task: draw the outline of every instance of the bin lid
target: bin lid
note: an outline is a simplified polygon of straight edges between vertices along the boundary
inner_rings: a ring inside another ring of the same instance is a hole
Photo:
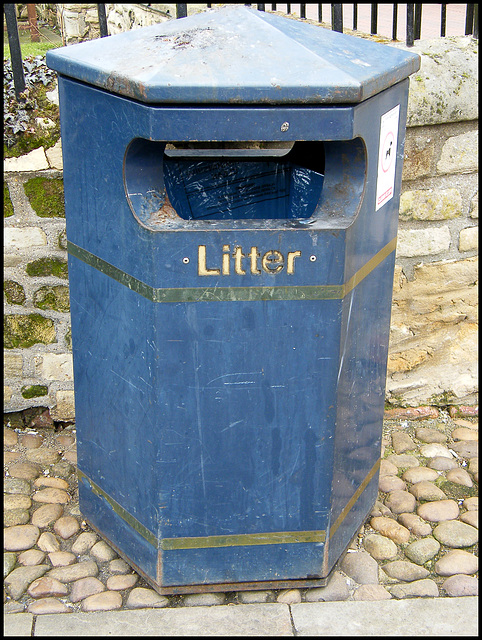
[[[318,26],[245,7],[228,6],[221,9],[205,11],[186,18],[169,20],[155,25],[47,51],[47,65],[59,73],[120,95],[130,97],[147,103],[168,104],[315,104],[358,103],[401,81],[419,68],[421,60],[417,54],[361,38],[339,33]]]

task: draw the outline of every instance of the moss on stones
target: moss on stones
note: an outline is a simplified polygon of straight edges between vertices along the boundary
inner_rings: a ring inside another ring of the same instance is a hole
[[[24,183],[24,190],[29,200],[32,207],[39,217],[65,217],[65,210],[63,186],[63,180],[59,178],[53,178],[35,177]]]
[[[68,278],[68,266],[67,261],[59,258],[49,258],[45,257],[29,263],[26,267],[27,274],[31,276],[54,276],[66,279]]]
[[[6,182],[4,182],[4,218],[10,217],[14,215],[14,210],[12,202],[10,196],[8,186]]]
[[[69,312],[70,308],[69,301],[69,291],[68,287],[64,285],[54,286],[47,286],[42,287],[36,291],[33,297],[33,302],[34,306],[43,310],[53,310],[63,312]]]
[[[457,501],[478,495],[478,484],[476,483],[471,487],[449,481],[442,476],[434,482],[446,495],[448,499],[452,499]]]
[[[53,320],[44,317],[39,314],[22,315],[13,314],[4,316],[4,346],[6,349],[19,348],[28,348],[38,343],[49,344],[56,342],[56,334]]]
[[[33,385],[27,386],[22,387],[21,394],[23,398],[27,399],[31,399],[31,398],[44,396],[48,394],[48,387],[43,385]]]
[[[25,292],[23,287],[18,283],[12,280],[5,280],[4,283],[4,291],[6,299],[9,304],[21,305],[25,302],[26,298]]]

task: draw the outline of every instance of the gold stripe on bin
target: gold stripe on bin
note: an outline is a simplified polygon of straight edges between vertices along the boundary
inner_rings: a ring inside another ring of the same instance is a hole
[[[76,471],[80,480],[85,480],[90,486],[92,492],[99,497],[104,498],[116,514],[121,518],[133,529],[155,548],[158,548],[158,538],[117,502],[79,469]]]
[[[306,531],[270,532],[262,533],[222,535],[191,537],[167,538],[159,539],[78,468],[78,480],[86,480],[94,494],[105,499],[116,514],[153,546],[164,551],[175,550],[183,550],[199,548],[211,548],[243,546],[303,543],[324,543],[326,536],[325,530]]]
[[[236,534],[195,537],[173,538],[165,538],[160,541],[161,549],[165,551],[187,549],[211,548],[243,546],[283,544],[304,543],[321,543],[325,541],[326,536],[326,532],[322,530],[316,531],[301,531],[273,532],[246,534]]]
[[[197,302],[204,301],[240,301],[317,300],[337,300],[342,299],[393,252],[396,247],[396,237],[376,254],[343,285],[272,286],[210,287],[155,288],[130,275],[69,241],[67,241],[68,253],[123,285],[141,295],[152,302],[159,303]]]
[[[329,537],[331,538],[339,527],[349,512],[368,485],[379,468],[381,461],[380,457],[373,466],[358,488],[353,495],[341,512],[333,524],[330,528]]]

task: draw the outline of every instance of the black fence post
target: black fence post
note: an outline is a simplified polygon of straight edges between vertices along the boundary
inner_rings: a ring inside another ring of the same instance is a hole
[[[18,101],[20,95],[26,88],[22,57],[15,8],[15,4],[5,4],[4,9],[7,28],[9,46],[10,50],[15,94]]]
[[[343,31],[343,9],[342,4],[331,4],[332,14],[332,30],[342,33]]]
[[[440,35],[441,37],[445,37],[446,31],[446,9],[447,5],[445,4],[441,4],[441,24]]]
[[[422,4],[414,4],[414,40],[420,39],[421,35],[422,10]]]
[[[187,17],[187,4],[176,4],[176,18],[182,18]]]
[[[376,4],[371,4],[371,27],[370,32],[373,36],[373,34],[377,34],[378,28],[378,5]]]
[[[98,9],[98,17],[99,21],[100,35],[101,37],[105,37],[108,35],[107,22],[106,15],[105,4],[99,4],[97,5]]]
[[[398,17],[398,6],[397,4],[393,4],[393,14],[392,35],[392,40],[397,40]]]
[[[414,4],[407,4],[406,39],[406,46],[414,46]]]
[[[469,35],[473,33],[474,10],[474,4],[467,4],[466,12],[465,31],[465,35]]]

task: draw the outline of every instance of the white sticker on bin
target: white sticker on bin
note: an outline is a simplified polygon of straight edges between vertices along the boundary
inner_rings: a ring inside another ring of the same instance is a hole
[[[381,116],[377,182],[376,201],[376,211],[380,208],[394,196],[394,187],[396,162],[399,116],[400,104]]]

